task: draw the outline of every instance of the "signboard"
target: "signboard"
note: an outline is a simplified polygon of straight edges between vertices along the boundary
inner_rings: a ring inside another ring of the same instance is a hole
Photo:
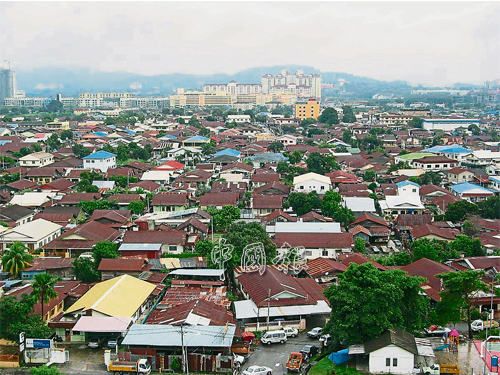
[[[26,339],[26,348],[50,348],[51,346],[51,340],[49,339]]]
[[[25,349],[25,333],[23,332],[22,331],[19,335],[20,349],[21,354]]]

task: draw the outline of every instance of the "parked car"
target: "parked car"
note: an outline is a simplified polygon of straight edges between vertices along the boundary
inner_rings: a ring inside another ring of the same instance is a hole
[[[88,345],[89,348],[96,349],[102,347],[107,340],[106,337],[94,337],[89,340]]]
[[[245,362],[246,362],[246,357],[241,355],[239,355],[235,353],[233,353],[233,361],[234,365],[239,367],[240,366]]]
[[[287,341],[287,337],[285,331],[283,330],[279,330],[275,331],[268,331],[263,335],[262,335],[260,341],[264,344],[279,343],[283,344]]]
[[[320,327],[316,327],[314,328],[308,332],[307,333],[308,337],[313,338],[317,338],[321,336],[322,332],[322,328]]]
[[[441,336],[445,334],[445,333],[449,333],[451,330],[450,328],[438,326],[433,326],[435,327],[432,327],[424,329],[424,333],[428,336]]]
[[[485,330],[486,328],[490,329],[492,328],[496,328],[500,327],[498,322],[493,320],[487,321],[478,320],[474,320],[471,324],[471,329],[475,332],[479,332]]]
[[[273,371],[271,368],[264,366],[251,366],[244,370],[242,374],[245,375],[271,375]]]
[[[308,360],[318,352],[318,347],[314,345],[306,345],[300,350],[300,354],[301,352],[303,356],[305,361],[307,361]]]
[[[320,343],[322,343],[324,347],[326,347],[330,345],[332,341],[331,335],[327,334],[326,335],[322,335],[319,339]]]
[[[291,327],[284,327],[283,330],[285,333],[287,337],[297,337],[299,333],[298,329]]]

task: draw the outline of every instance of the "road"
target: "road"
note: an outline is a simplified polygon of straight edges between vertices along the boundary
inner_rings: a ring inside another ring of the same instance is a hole
[[[309,339],[305,333],[301,333],[297,338],[289,338],[285,344],[277,344],[265,345],[261,344],[250,356],[247,361],[243,364],[242,369],[245,369],[251,366],[256,365],[266,366],[273,369],[273,375],[287,374],[286,365],[290,352],[298,352],[305,345],[315,345],[319,347],[319,341],[316,339]]]

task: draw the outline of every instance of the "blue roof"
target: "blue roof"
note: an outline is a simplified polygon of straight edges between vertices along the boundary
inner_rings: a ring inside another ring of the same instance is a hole
[[[99,151],[97,152],[96,152],[83,158],[84,159],[107,159],[113,157],[117,156],[116,155],[105,151]]]
[[[107,136],[108,134],[104,132],[93,132],[95,133],[91,133],[100,137],[102,137]]]
[[[289,159],[280,153],[263,153],[261,154],[256,154],[249,157],[248,159],[252,161],[259,162],[273,162],[286,161]]]
[[[498,183],[500,183],[500,176],[489,176],[489,179]]]
[[[2,146],[8,143],[12,143],[12,140],[0,140],[0,146]]]
[[[127,134],[134,135],[137,133],[131,130],[126,129],[126,130],[123,131],[127,133]]]
[[[110,125],[105,126],[111,129],[115,129],[116,127],[117,126],[110,124],[112,125]]]
[[[423,150],[420,152],[441,153],[471,153],[473,152],[461,146],[457,145],[450,145],[448,146],[435,146],[428,149]]]
[[[478,185],[468,182],[463,182],[451,186],[450,188],[458,193],[464,193],[470,190],[477,189],[486,193],[492,193],[490,190]]]
[[[97,119],[97,118],[101,119],[105,119],[107,117],[104,115],[99,114],[92,116]]]
[[[220,156],[225,155],[234,156],[238,156],[242,153],[238,151],[230,148],[228,148],[223,150],[222,150],[215,153],[214,156]]]
[[[420,187],[420,185],[414,182],[409,180],[405,180],[405,181],[400,182],[396,184],[398,188],[399,187],[402,187],[408,185],[412,185],[418,187]]]
[[[184,142],[205,142],[209,141],[209,138],[204,137],[200,136],[194,136],[184,140]]]

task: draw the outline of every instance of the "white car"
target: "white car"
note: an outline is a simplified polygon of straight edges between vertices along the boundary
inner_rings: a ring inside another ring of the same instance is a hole
[[[311,338],[319,338],[321,336],[322,332],[322,328],[320,327],[316,327],[311,330],[312,331],[307,332],[307,335]]]
[[[271,368],[264,366],[251,366],[244,370],[242,374],[245,375],[271,375],[273,371]]]
[[[297,337],[299,333],[298,329],[291,327],[284,327],[283,330],[284,330],[287,337]]]

